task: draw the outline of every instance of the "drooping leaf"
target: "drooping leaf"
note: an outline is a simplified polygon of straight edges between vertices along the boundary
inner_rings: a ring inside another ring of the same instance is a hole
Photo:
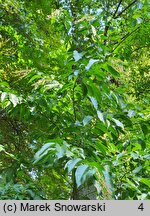
[[[146,144],[144,140],[145,139],[140,138],[139,137],[138,142],[141,146],[143,150],[146,149]]]
[[[9,93],[9,99],[13,105],[14,107],[19,103],[19,99],[18,98],[15,94]]]
[[[75,173],[76,181],[78,187],[83,183],[82,179],[85,172],[88,168],[88,165],[84,165],[86,164],[78,166]]]
[[[107,68],[108,72],[110,72],[112,76],[117,77],[121,76],[120,75],[118,71],[115,70],[117,69],[114,69],[111,65],[107,64]]]
[[[76,49],[73,53],[73,56],[76,63],[78,61],[82,58],[83,54],[84,53],[79,53]]]
[[[85,70],[89,70],[94,63],[100,61],[96,59],[90,59],[88,64],[85,68],[87,69]]]
[[[96,110],[98,109],[98,103],[96,99],[94,97],[90,96],[89,97],[93,105]]]
[[[103,114],[100,110],[97,110],[97,113],[98,117],[100,120],[101,121],[105,124],[105,122]]]
[[[1,101],[3,102],[7,96],[7,92],[2,92],[1,95]]]
[[[28,82],[29,84],[36,80],[40,79],[41,77],[42,76],[37,74],[32,77],[31,78]]]
[[[148,125],[145,123],[141,122],[141,128],[145,136],[148,134],[149,134],[149,132]]]
[[[83,124],[84,126],[88,124],[92,119],[94,117],[87,115],[89,116],[85,116],[83,120]]]
[[[96,36],[96,30],[94,26],[92,25],[91,24],[91,28],[92,30],[93,36]]]
[[[122,123],[123,122],[121,122],[118,120],[114,118],[111,119],[116,123],[117,126],[122,128],[123,130],[124,128],[124,127]]]
[[[139,173],[142,169],[142,166],[139,166],[137,167],[133,170],[134,175],[135,174]]]
[[[4,146],[0,145],[0,152],[3,151],[5,151]]]
[[[65,169],[67,166],[68,170],[68,174],[69,173],[73,170],[71,169],[75,169],[74,168],[78,162],[82,160],[81,158],[77,158],[75,159],[69,160],[65,166]]]
[[[54,149],[53,146],[54,148],[55,144],[54,142],[52,142],[44,144],[40,150],[35,154],[34,159],[34,163],[37,163],[41,158],[42,160],[42,157],[46,155],[50,149]]]
[[[133,110],[129,110],[128,112],[128,116],[131,118],[135,115],[135,111]]]
[[[79,165],[77,168],[75,173],[76,181],[78,187],[87,181],[90,177],[94,175],[96,171],[96,169],[90,167],[86,164],[82,165]]]
[[[104,171],[103,172],[107,186],[111,192],[112,190],[113,192],[114,188],[112,182],[111,175],[110,174],[110,170],[108,165],[106,165]]]
[[[88,91],[88,95],[96,99],[98,102],[101,101],[101,93],[98,87],[90,80],[88,80],[86,84]]]
[[[140,182],[141,182],[146,185],[150,188],[150,180],[146,178],[141,178]]]
[[[105,146],[100,142],[96,142],[96,148],[100,151],[105,155],[106,155],[107,150],[106,146]]]
[[[56,144],[56,153],[57,159],[59,159],[63,157],[64,157],[66,151],[66,147],[63,145]]]

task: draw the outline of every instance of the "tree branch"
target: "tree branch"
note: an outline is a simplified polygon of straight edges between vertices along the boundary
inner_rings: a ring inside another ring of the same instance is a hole
[[[75,90],[76,84],[76,80],[75,80],[73,86],[73,91],[72,89],[73,92],[72,99],[73,107],[74,119],[76,122],[76,115],[75,102]]]
[[[119,0],[121,1],[119,2],[117,7],[113,15],[113,18],[115,18],[116,14],[117,13],[120,6],[123,0]]]
[[[113,50],[114,52],[124,41],[136,31],[141,27],[139,26],[131,32],[126,34],[117,45]]]
[[[109,30],[111,22],[109,21],[107,21],[107,19],[109,15],[108,13],[109,9],[109,2],[107,2],[106,5],[106,11],[105,9],[106,13],[106,22],[104,31],[104,35],[106,38],[104,40],[104,45],[106,45],[107,39],[108,30]],[[107,5],[107,3],[108,3],[108,4]]]
[[[72,185],[73,183],[72,187],[73,191],[72,189],[72,199],[74,200],[78,200],[79,199],[78,188],[77,187],[75,175],[76,170],[75,167],[72,171]]]
[[[107,23],[106,27],[105,25],[104,36],[107,37],[107,36],[110,25],[110,21],[109,23]],[[106,45],[106,37],[104,40],[104,45]]]
[[[139,47],[133,50],[131,54],[135,52],[136,52],[141,49],[149,47],[147,46],[149,45],[144,45],[146,46]]]
[[[130,3],[127,7],[122,10],[117,16],[113,17],[115,19],[122,15],[122,13],[123,13],[136,2],[138,1],[136,0],[134,0],[134,1]]]

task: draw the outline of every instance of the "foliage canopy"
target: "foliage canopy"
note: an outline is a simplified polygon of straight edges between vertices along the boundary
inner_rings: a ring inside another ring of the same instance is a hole
[[[0,199],[143,199],[150,199],[150,154],[149,113],[150,86],[149,73],[150,63],[149,59],[150,35],[149,12],[150,6],[147,0],[113,0],[109,1],[85,0],[47,0],[43,1],[3,0],[1,4],[1,59],[0,82]]]

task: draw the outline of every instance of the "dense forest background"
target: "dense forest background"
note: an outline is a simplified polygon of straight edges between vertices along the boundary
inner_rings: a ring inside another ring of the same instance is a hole
[[[150,31],[150,5],[148,0],[32,0],[1,0],[0,12],[1,16],[1,52],[0,87],[0,199],[117,199],[121,200],[130,199],[150,199],[150,132],[149,124],[150,114]]]

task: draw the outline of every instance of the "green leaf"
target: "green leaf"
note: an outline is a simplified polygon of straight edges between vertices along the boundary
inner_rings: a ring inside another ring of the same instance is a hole
[[[86,164],[78,166],[75,173],[76,181],[78,187],[83,183],[82,179],[85,172],[88,168],[88,165],[84,165]]]
[[[87,164],[83,164],[85,165],[81,165],[77,167],[75,174],[77,186],[78,187],[82,184],[83,184],[92,176],[96,173],[96,169],[94,168],[89,167]]]
[[[70,160],[66,163],[65,168],[67,167],[68,169],[68,173],[70,173],[74,168],[78,162],[82,160],[81,158],[75,158],[77,159]]]
[[[140,190],[138,188],[131,180],[127,179],[126,181],[129,188],[130,188],[134,191],[138,192],[139,194]]]
[[[146,178],[142,178],[141,177],[140,182],[146,185],[150,188],[150,180]]]
[[[146,123],[141,123],[141,128],[143,132],[143,133],[146,137],[147,134],[149,134],[148,124],[147,126]]]
[[[118,127],[122,127],[120,128],[124,129],[124,127],[122,123],[123,122],[121,122],[118,120],[114,118],[112,118],[112,119]]]
[[[110,166],[106,165],[104,171],[103,172],[107,186],[111,192],[112,191],[113,191],[114,188],[113,187],[112,181],[110,173],[109,167]]]
[[[97,110],[97,113],[98,117],[100,120],[101,121],[105,124],[105,122],[103,114],[100,110]]]
[[[12,103],[14,107],[19,103],[19,100],[17,96],[11,93],[9,93],[9,99]]]
[[[94,117],[90,116],[85,116],[83,120],[83,124],[84,126],[88,124],[92,119]]]
[[[48,155],[46,154],[50,151],[48,150],[54,150],[55,143],[53,142],[48,143],[44,144],[40,150],[35,154],[34,159],[34,163],[36,163],[44,157],[42,156]]]
[[[90,96],[94,98],[98,101],[101,101],[101,93],[99,88],[90,80],[89,81],[88,80],[86,84],[88,91],[88,92],[89,98]]]
[[[0,82],[0,86],[4,88],[5,87],[9,87],[9,84],[6,82]]]
[[[93,105],[96,110],[98,109],[98,103],[96,99],[94,97],[90,96],[89,97]]]
[[[92,25],[91,24],[91,28],[92,30],[93,36],[96,36],[96,30],[94,26]]]
[[[105,125],[100,121],[99,121],[97,125],[98,130],[104,131],[103,132],[103,133],[107,133],[108,131]]]
[[[83,54],[84,53],[79,53],[76,49],[73,53],[73,56],[76,63],[78,61],[82,58]]]
[[[87,161],[86,163],[91,167],[95,168],[99,171],[98,172],[102,174],[103,172],[103,166],[98,162],[91,162]]]
[[[141,146],[143,150],[146,149],[146,144],[143,138],[139,138],[138,141],[138,142]]]
[[[66,150],[66,148],[63,144],[62,146],[58,144],[56,144],[56,155],[58,159],[59,159],[65,156]]]
[[[2,92],[1,97],[1,101],[3,102],[7,96],[9,94],[6,92]]]
[[[33,82],[33,81],[41,78],[41,76],[37,74],[33,76],[28,82],[29,84]]]
[[[87,94],[88,90],[87,91],[87,87],[82,81],[82,87],[81,85],[82,88],[83,96],[84,98]]]
[[[2,151],[6,151],[5,150],[3,145],[0,145],[0,152]]]
[[[113,67],[108,64],[107,63],[107,68],[108,72],[109,72],[115,77],[119,77],[120,76],[119,72],[114,69]]]
[[[100,142],[96,142],[96,146],[97,150],[101,151],[105,156],[107,151],[106,145],[105,147],[101,142],[100,144]]]
[[[142,169],[142,166],[139,166],[137,167],[133,170],[134,175],[135,174],[139,173]]]
[[[85,70],[89,70],[94,63],[100,61],[96,59],[90,59],[88,64],[85,68],[87,69]]]

